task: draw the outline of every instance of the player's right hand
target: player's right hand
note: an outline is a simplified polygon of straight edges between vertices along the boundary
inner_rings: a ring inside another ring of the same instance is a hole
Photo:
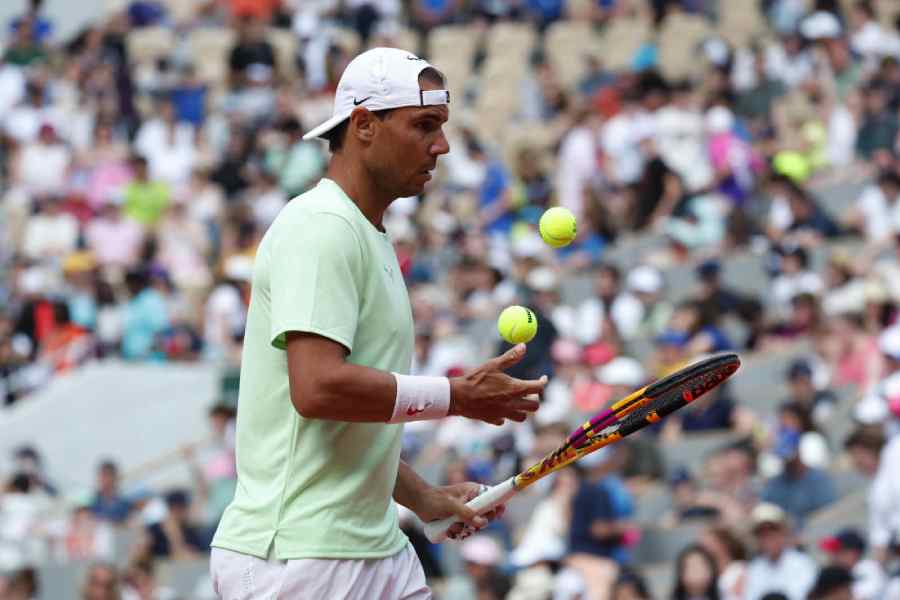
[[[449,414],[479,420],[496,425],[502,425],[506,419],[523,422],[529,413],[535,412],[539,406],[536,396],[544,391],[547,381],[546,375],[536,380],[523,380],[511,377],[503,372],[517,363],[525,356],[526,344],[518,344],[500,356],[493,358],[464,376],[450,379],[451,397]]]

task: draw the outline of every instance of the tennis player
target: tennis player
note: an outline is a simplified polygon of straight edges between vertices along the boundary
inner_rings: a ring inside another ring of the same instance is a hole
[[[460,519],[453,533],[484,527],[492,515],[478,516],[463,504],[480,492],[477,483],[432,488],[400,460],[402,423],[456,415],[501,425],[506,419],[522,422],[539,404],[526,396],[542,392],[547,379],[519,380],[502,373],[522,358],[526,348],[521,344],[460,378],[409,376],[414,343],[413,319],[408,295],[392,245],[381,223],[386,209],[397,198],[421,194],[440,156],[450,150],[442,128],[449,115],[449,96],[442,74],[420,57],[398,49],[375,48],[349,62],[337,87],[333,117],[305,136],[327,138],[332,155],[326,175],[315,188],[288,203],[265,234],[256,256],[241,370],[236,442],[238,481],[234,499],[223,515],[212,544],[211,571],[216,592],[224,599],[406,600],[431,598],[420,563],[399,526],[395,500],[426,521],[455,515]]]

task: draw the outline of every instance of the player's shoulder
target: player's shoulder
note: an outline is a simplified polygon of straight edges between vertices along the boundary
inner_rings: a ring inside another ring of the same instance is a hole
[[[350,202],[337,185],[324,178],[314,187],[290,200],[280,214],[281,226],[294,226],[302,224],[328,228],[333,227],[337,228],[352,227],[357,217],[358,209]]]

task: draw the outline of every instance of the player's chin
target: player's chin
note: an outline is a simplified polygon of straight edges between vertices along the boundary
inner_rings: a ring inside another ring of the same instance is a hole
[[[416,173],[413,177],[408,180],[406,196],[412,196],[420,194],[425,190],[432,178],[432,174],[428,171],[424,172]]]

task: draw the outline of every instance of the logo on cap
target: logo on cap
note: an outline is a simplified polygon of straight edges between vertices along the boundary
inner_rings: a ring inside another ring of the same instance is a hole
[[[361,104],[371,98],[373,96],[369,96],[357,101],[354,97],[353,101],[352,101],[355,106],[357,106]]]
[[[407,55],[406,58],[407,60],[420,61],[425,59],[423,59],[413,55]]]

